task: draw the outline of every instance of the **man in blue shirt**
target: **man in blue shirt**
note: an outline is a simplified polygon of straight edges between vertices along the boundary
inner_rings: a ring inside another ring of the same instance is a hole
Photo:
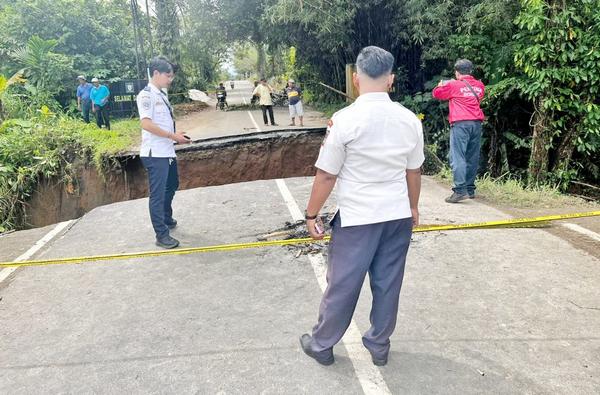
[[[77,98],[77,105],[78,111],[81,111],[86,124],[90,122],[89,118],[91,106],[90,92],[92,88],[92,84],[88,83],[86,79],[83,75],[77,77],[79,84],[76,92]]]
[[[107,130],[110,130],[109,111],[109,107],[108,103],[110,95],[109,89],[104,85],[100,85],[98,78],[93,78],[92,81],[93,87],[91,88],[90,95],[92,108],[92,112],[96,114],[96,122],[98,127],[101,128],[103,124],[105,125]]]

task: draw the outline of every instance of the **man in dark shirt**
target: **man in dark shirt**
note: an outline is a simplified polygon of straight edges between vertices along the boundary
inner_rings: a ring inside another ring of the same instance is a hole
[[[222,102],[224,106],[228,106],[226,99],[227,96],[226,89],[224,86],[224,83],[221,82],[217,88],[216,87],[217,103],[216,108],[218,108],[220,103]]]
[[[291,121],[290,126],[295,126],[295,117],[298,116],[300,122],[299,126],[303,126],[303,107],[301,97],[302,92],[300,88],[296,86],[294,79],[290,79],[286,88],[285,91],[288,97],[289,105],[289,110]]]

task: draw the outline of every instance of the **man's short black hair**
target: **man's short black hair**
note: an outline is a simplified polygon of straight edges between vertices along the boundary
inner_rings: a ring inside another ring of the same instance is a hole
[[[394,63],[393,55],[389,52],[377,46],[369,46],[362,49],[359,54],[356,61],[357,70],[359,73],[363,73],[369,76],[370,78],[375,79],[391,73]]]
[[[454,67],[455,71],[456,71],[463,75],[470,75],[473,71],[473,66],[472,62],[467,59],[460,59],[455,63]]]
[[[174,66],[167,58],[162,56],[158,56],[151,59],[149,63],[149,72],[151,77],[153,75],[154,71],[158,71],[160,73],[170,73],[174,72]]]

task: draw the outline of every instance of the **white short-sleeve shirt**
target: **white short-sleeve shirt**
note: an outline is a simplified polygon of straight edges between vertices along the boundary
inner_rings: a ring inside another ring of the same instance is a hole
[[[392,102],[387,92],[363,94],[351,105],[335,113],[329,123],[326,136],[321,148],[316,167],[326,172],[337,176],[337,203],[341,215],[342,227],[377,223],[412,217],[411,213],[406,180],[406,169],[419,169],[424,161],[424,146],[422,124],[415,114],[398,103]]]
[[[175,133],[175,125],[172,116],[172,111],[167,96],[159,89],[150,82],[147,87],[140,91],[137,97],[137,106],[140,119],[148,118],[162,129],[171,133]],[[142,129],[142,139],[140,151],[140,156],[145,157],[163,157],[172,158],[176,157],[173,140],[163,137],[158,136],[148,131]]]

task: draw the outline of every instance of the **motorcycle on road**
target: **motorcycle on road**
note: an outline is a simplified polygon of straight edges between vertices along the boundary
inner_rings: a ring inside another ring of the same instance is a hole
[[[281,92],[283,93],[271,93],[271,96],[273,103],[274,106],[282,106],[284,107],[289,105],[289,102],[288,97],[285,91]]]

